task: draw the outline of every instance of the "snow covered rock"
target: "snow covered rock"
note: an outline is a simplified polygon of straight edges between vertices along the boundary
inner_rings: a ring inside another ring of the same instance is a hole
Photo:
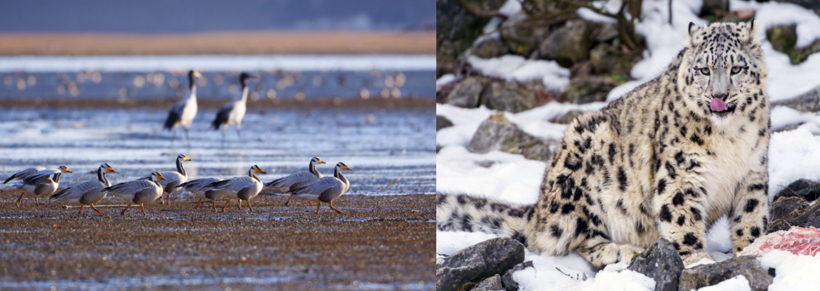
[[[633,260],[628,269],[645,275],[655,280],[655,291],[674,291],[678,290],[680,273],[685,268],[676,250],[667,240],[660,238],[656,243],[642,254],[640,254]]]
[[[471,55],[486,59],[499,57],[505,55],[510,51],[507,45],[503,43],[500,39],[496,38],[489,38],[485,40],[473,45],[470,51]]]
[[[485,86],[480,78],[474,77],[469,77],[455,85],[443,101],[443,103],[465,108],[475,108],[479,106],[480,96],[481,92],[483,91]]]
[[[772,250],[781,250],[790,252],[796,255],[800,255],[815,256],[820,250],[820,229],[814,228],[793,227],[786,231],[778,231],[759,238],[743,250],[739,255],[747,255],[758,256],[766,253]]]
[[[796,196],[801,197],[805,199],[810,202],[816,200],[820,195],[820,182],[815,181],[807,179],[800,179],[793,182],[776,194],[772,201],[776,201],[781,198],[788,197]]]
[[[524,247],[521,243],[516,240],[505,238],[494,238],[464,249],[450,256],[436,261],[436,278],[437,290],[447,291],[452,290],[456,290],[465,283],[471,283],[475,284],[478,281],[497,274],[502,274],[516,265],[523,262],[525,256]]]
[[[482,122],[467,147],[468,151],[479,153],[486,153],[495,150],[513,154],[522,154],[526,159],[548,161],[551,154],[549,150],[549,143],[526,133],[505,118],[503,113],[497,112],[488,119]]]
[[[726,280],[742,275],[747,279],[752,290],[767,290],[768,286],[772,284],[774,277],[761,267],[760,262],[753,256],[744,256],[712,264],[701,265],[684,270],[681,274],[679,279],[680,283],[679,290],[696,290],[703,287],[715,285]]]

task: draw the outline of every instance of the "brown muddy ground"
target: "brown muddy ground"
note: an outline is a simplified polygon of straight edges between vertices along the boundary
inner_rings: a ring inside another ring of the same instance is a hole
[[[145,206],[149,216],[144,217],[137,206],[120,217],[121,206],[100,208],[107,214],[100,215],[87,208],[79,215],[76,208],[66,209],[57,204],[34,205],[32,199],[24,199],[23,207],[15,207],[12,190],[2,190],[0,197],[0,289],[94,289],[218,289],[222,290],[275,289],[283,290],[306,289],[390,289],[434,290],[435,212],[432,195],[370,196],[353,195],[340,198],[334,206],[346,213],[338,214],[323,205],[319,214],[304,201],[294,200],[290,207],[283,206],[286,198],[281,196],[259,196],[252,200],[255,212],[250,212],[245,204],[240,211],[232,201],[227,213],[215,212],[205,203],[197,212],[192,198],[177,198],[168,206],[156,203]],[[106,199],[104,203],[120,203],[114,199]]]

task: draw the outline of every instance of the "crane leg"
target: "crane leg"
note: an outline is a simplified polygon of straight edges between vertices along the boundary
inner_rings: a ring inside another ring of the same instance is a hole
[[[240,143],[240,144],[244,145],[244,141],[242,139],[241,134],[241,130],[238,126],[237,129],[237,133],[238,139]]]

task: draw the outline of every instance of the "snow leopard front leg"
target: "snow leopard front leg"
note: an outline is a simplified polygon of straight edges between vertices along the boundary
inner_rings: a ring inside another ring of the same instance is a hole
[[[729,214],[731,234],[733,245],[733,251],[739,252],[761,235],[765,235],[767,230],[768,219],[767,215],[769,210],[768,203],[768,175],[765,158],[761,166],[748,174],[743,181],[739,184],[733,200],[731,212]]]
[[[705,189],[702,185],[703,179],[698,172],[700,153],[687,153],[682,148],[666,147],[660,147],[666,150],[659,154],[655,183],[655,196],[653,200],[653,213],[661,236],[672,243],[686,266],[693,264],[705,258],[712,259],[705,249],[706,237],[706,230]]]

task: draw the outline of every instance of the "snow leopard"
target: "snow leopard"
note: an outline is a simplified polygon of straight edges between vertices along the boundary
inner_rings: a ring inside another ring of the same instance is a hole
[[[770,135],[769,106],[766,92],[767,72],[754,21],[743,23],[716,23],[700,26],[690,23],[685,46],[658,77],[637,87],[599,111],[586,113],[576,118],[569,126],[550,160],[540,186],[538,202],[534,205],[513,205],[467,195],[448,195],[437,193],[437,229],[444,231],[480,231],[518,239],[531,251],[549,256],[563,256],[574,250],[596,268],[619,262],[628,263],[638,254],[662,237],[671,243],[686,266],[712,258],[705,248],[707,231],[721,217],[726,216],[729,220],[733,251],[739,251],[766,232],[768,209],[768,184],[767,155]]]

